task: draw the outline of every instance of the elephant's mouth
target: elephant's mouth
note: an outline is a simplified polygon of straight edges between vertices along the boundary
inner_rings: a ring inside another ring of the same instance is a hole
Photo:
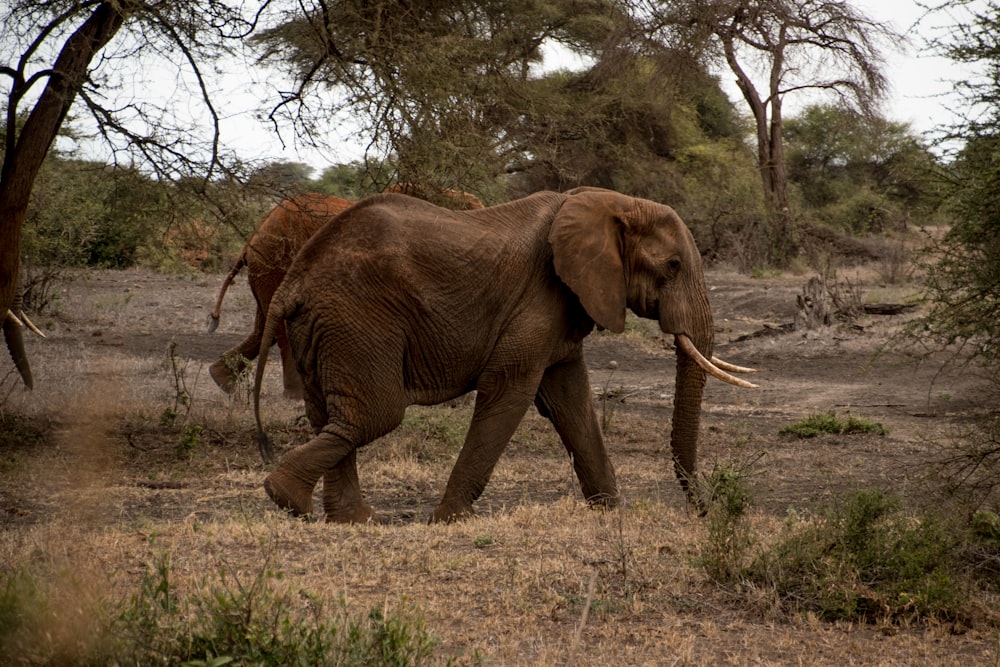
[[[760,386],[735,377],[729,373],[753,373],[756,369],[737,366],[724,361],[713,356],[711,360],[705,358],[698,350],[690,338],[684,334],[676,334],[675,339],[679,348],[690,357],[707,373],[720,380],[733,385],[745,388],[756,388]]]

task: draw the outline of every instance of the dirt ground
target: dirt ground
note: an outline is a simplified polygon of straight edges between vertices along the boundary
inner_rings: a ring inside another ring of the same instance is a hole
[[[13,375],[0,376],[0,405],[19,425],[17,437],[0,439],[0,558],[21,558],[38,534],[72,517],[75,525],[130,534],[168,533],[192,522],[227,516],[237,508],[263,512],[272,509],[259,484],[265,473],[252,444],[253,418],[245,399],[229,399],[208,379],[207,366],[249,331],[254,303],[242,278],[229,292],[218,332],[206,334],[205,321],[223,276],[165,276],[145,270],[79,272],[62,290],[52,312],[34,318],[49,336],[27,338],[37,386],[33,393],[22,391]],[[923,464],[978,411],[985,409],[991,382],[967,366],[919,363],[892,338],[905,316],[865,316],[852,325],[839,324],[819,331],[791,331],[796,298],[808,276],[788,274],[754,278],[716,267],[706,275],[716,322],[716,356],[755,369],[756,390],[739,389],[710,379],[704,401],[700,460],[703,470],[728,459],[753,462],[752,480],[757,510],[779,521],[790,512],[822,506],[849,489],[875,487],[920,503],[926,482]],[[988,631],[957,634],[921,628],[890,635],[871,628],[847,628],[776,618],[758,610],[728,609],[717,591],[710,603],[684,612],[677,632],[688,638],[703,633],[709,646],[685,653],[643,625],[638,611],[624,619],[591,619],[589,627],[611,622],[642,637],[641,648],[624,638],[605,637],[597,656],[620,656],[637,664],[979,664],[996,664],[996,638]],[[596,397],[608,392],[621,400],[599,403],[612,425],[608,444],[626,499],[640,516],[651,506],[682,524],[696,523],[671,473],[665,453],[674,379],[672,341],[656,336],[654,324],[635,321],[625,335],[593,334],[585,345]],[[465,531],[512,531],[510,525],[488,523],[531,511],[534,520],[579,492],[557,454],[539,451],[531,436],[547,427],[534,415],[514,439]],[[397,540],[445,539],[422,523],[442,492],[452,451],[427,463],[418,455],[409,476],[393,471],[380,480],[377,442],[370,459],[361,461],[367,499],[387,518]],[[515,637],[508,650],[455,620],[445,625],[445,646],[473,644],[491,656],[492,664],[553,664],[566,655]],[[828,436],[806,441],[778,435],[779,430],[811,414],[831,411],[881,422],[889,435]],[[281,449],[307,438],[299,406],[281,398],[276,349],[268,366],[263,410]],[[167,447],[158,420],[169,409],[184,417],[201,414],[198,444],[207,450],[178,465],[175,445]],[[912,297],[913,288],[881,285],[873,272],[853,274],[869,301],[902,302]],[[78,456],[95,430],[114,444],[98,455]],[[564,636],[571,636],[576,615],[552,613]],[[123,571],[134,572],[143,552],[139,538]],[[648,600],[645,614],[662,626],[661,610]],[[286,521],[281,534],[308,526]],[[469,411],[461,401],[440,411]],[[428,438],[441,431],[429,416]],[[584,509],[570,516],[595,522]],[[181,387],[191,399],[177,404]],[[335,530],[315,523],[308,531]],[[634,548],[643,549],[640,529]],[[655,545],[668,552],[684,547]],[[0,375],[12,366],[0,361]]]

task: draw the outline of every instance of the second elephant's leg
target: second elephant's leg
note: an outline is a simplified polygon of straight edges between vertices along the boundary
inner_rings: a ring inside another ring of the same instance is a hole
[[[238,375],[243,372],[249,361],[257,358],[263,331],[263,314],[258,306],[256,313],[254,327],[250,334],[240,343],[222,354],[219,359],[210,366],[209,373],[218,386],[230,394],[234,389]]]
[[[349,523],[366,523],[376,518],[372,507],[365,503],[361,494],[357,468],[356,449],[340,461],[333,469],[326,472],[324,476],[324,487],[323,500],[326,522]]]
[[[587,371],[583,359],[552,366],[545,371],[535,402],[540,412],[552,422],[570,456],[584,496],[591,505],[615,506],[619,500],[619,492],[613,467],[607,453],[594,407]]]

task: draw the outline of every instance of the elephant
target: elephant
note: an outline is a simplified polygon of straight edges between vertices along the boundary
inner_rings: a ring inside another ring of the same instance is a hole
[[[22,328],[26,326],[35,333],[44,338],[45,334],[37,327],[31,321],[23,310],[23,294],[19,282],[15,286],[13,303],[6,313],[0,325],[8,351],[23,382],[27,389],[33,389],[33,377],[24,344]]]
[[[677,368],[671,441],[674,470],[690,499],[695,468],[702,395],[707,373],[742,387],[757,386],[726,373],[752,370],[712,361],[713,324],[699,253],[689,229],[669,206],[597,188],[579,188],[566,193],[542,192],[501,205],[458,213],[417,199],[390,194],[374,195],[342,213],[305,243],[273,297],[264,328],[261,350],[284,323],[296,366],[304,381],[305,409],[315,436],[285,453],[262,483],[272,502],[295,517],[312,515],[312,491],[322,476],[325,519],[330,522],[375,521],[374,511],[361,496],[355,451],[398,427],[409,404],[436,405],[475,390],[474,414],[463,445],[430,522],[451,521],[469,516],[509,439],[532,403],[553,424],[570,457],[585,499],[593,506],[616,506],[620,492],[598,423],[583,353],[583,340],[596,326],[622,333],[628,308],[641,317],[653,319],[677,342]],[[263,357],[255,372],[253,402],[261,455],[271,451],[260,412],[260,390],[265,364]]]
[[[408,195],[428,201],[453,210],[476,210],[484,207],[481,201],[473,194],[466,192],[447,188],[437,191],[420,185],[407,182],[397,182],[386,187],[382,192],[387,193],[396,193]]]
[[[297,252],[316,230],[337,214],[356,203],[342,198],[314,193],[307,193],[281,201],[267,214],[245,245],[239,257],[225,278],[219,292],[214,309],[209,316],[208,329],[210,333],[217,328],[223,300],[227,290],[243,267],[247,266],[247,281],[257,305],[253,329],[243,341],[225,352],[209,367],[209,374],[219,387],[228,393],[233,391],[238,376],[245,368],[248,362],[258,356],[266,313],[274,293]],[[275,335],[282,359],[284,395],[297,400],[302,397],[302,381],[295,369],[290,354],[284,327],[280,325]]]
[[[310,192],[282,201],[266,215],[244,247],[239,257],[225,278],[218,294],[215,306],[208,318],[208,332],[214,332],[218,326],[223,300],[227,290],[243,267],[247,267],[248,283],[257,305],[253,330],[242,342],[225,352],[209,367],[209,374],[219,387],[228,393],[233,391],[238,376],[258,354],[265,315],[273,294],[299,249],[327,221],[356,202]],[[430,200],[432,198],[455,210],[470,210],[484,207],[472,193],[449,189],[436,192],[414,184],[402,182],[391,185],[385,190]],[[284,327],[279,325],[276,338],[282,361],[282,377],[285,397],[301,400],[303,394],[302,382],[291,360]]]

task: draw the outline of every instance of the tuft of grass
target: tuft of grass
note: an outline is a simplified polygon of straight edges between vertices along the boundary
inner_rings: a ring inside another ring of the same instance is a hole
[[[471,421],[472,405],[459,405],[455,407],[430,406],[413,406],[408,409],[400,426],[387,442],[392,441],[392,446],[388,448],[380,445],[378,449],[380,457],[403,456],[421,462],[433,462],[452,458],[461,448]]]
[[[888,430],[880,423],[865,419],[851,416],[844,418],[838,416],[833,412],[813,414],[802,420],[781,429],[778,434],[785,435],[790,435],[800,438],[809,438],[824,434],[872,434],[883,436],[888,434]]]

